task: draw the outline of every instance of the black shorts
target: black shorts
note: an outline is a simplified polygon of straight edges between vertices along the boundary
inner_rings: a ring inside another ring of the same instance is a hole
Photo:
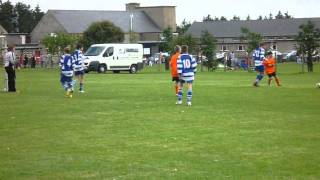
[[[175,81],[177,84],[180,80],[179,77],[172,77],[172,81]]]
[[[267,74],[269,78],[274,77],[276,77],[276,72],[274,72],[270,74]]]

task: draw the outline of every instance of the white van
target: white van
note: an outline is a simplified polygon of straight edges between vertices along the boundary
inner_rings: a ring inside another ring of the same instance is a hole
[[[143,46],[140,44],[94,44],[86,51],[84,63],[86,72],[92,71],[96,71],[100,73],[104,73],[108,70],[115,72],[113,73],[118,73],[121,71],[128,71],[131,73],[135,73],[143,67]]]

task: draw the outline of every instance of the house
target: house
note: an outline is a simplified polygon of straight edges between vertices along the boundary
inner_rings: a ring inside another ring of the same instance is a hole
[[[176,27],[175,6],[166,6],[140,7],[140,3],[130,3],[126,5],[126,11],[109,11],[87,10],[49,10],[43,17],[31,33],[31,42],[38,43],[47,35],[60,32],[77,35],[81,35],[92,23],[106,20],[111,22],[122,29],[125,34],[124,44],[130,42],[130,34],[134,33],[137,38],[136,41],[144,45],[144,48],[149,48],[152,54],[159,51],[159,43],[161,43],[161,33],[165,28],[170,27],[175,31]]]
[[[294,38],[298,35],[300,25],[305,24],[309,21],[313,22],[317,28],[320,28],[320,18],[296,18],[294,19],[284,19],[262,20],[252,20],[230,21],[197,22],[193,23],[186,33],[192,35],[195,39],[200,39],[202,31],[207,30],[211,34],[217,39],[217,51],[226,52],[230,51],[234,51],[238,56],[244,55],[247,46],[246,42],[241,40],[240,38],[242,35],[241,30],[242,26],[248,28],[250,31],[258,33],[262,35],[264,41],[270,44],[270,48],[277,50],[283,53],[291,50],[296,49],[297,43]]]

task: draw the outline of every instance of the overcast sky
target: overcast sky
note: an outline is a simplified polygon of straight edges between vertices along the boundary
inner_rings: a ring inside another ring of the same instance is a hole
[[[49,9],[64,9],[73,10],[77,9],[86,10],[125,10],[125,3],[133,2],[137,2],[141,4],[141,6],[154,6],[165,5],[176,6],[177,24],[180,24],[184,18],[185,19],[190,22],[197,21],[202,21],[203,17],[209,14],[213,17],[217,16],[218,17],[224,16],[229,19],[236,15],[243,19],[250,15],[251,19],[257,19],[258,15],[267,16],[271,13],[275,16],[280,9],[282,13],[287,12],[297,18],[306,17],[320,17],[320,0],[267,0],[263,1],[257,0],[198,0],[194,1],[184,0],[9,0],[14,3],[19,2],[30,4],[33,8],[38,4],[43,11],[47,11]]]

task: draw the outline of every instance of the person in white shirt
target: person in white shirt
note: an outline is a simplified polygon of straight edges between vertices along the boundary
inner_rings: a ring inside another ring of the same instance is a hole
[[[15,61],[14,46],[9,46],[6,53],[5,52],[4,63],[5,71],[7,72],[8,78],[8,92],[16,92],[15,81],[16,77],[15,72]]]

